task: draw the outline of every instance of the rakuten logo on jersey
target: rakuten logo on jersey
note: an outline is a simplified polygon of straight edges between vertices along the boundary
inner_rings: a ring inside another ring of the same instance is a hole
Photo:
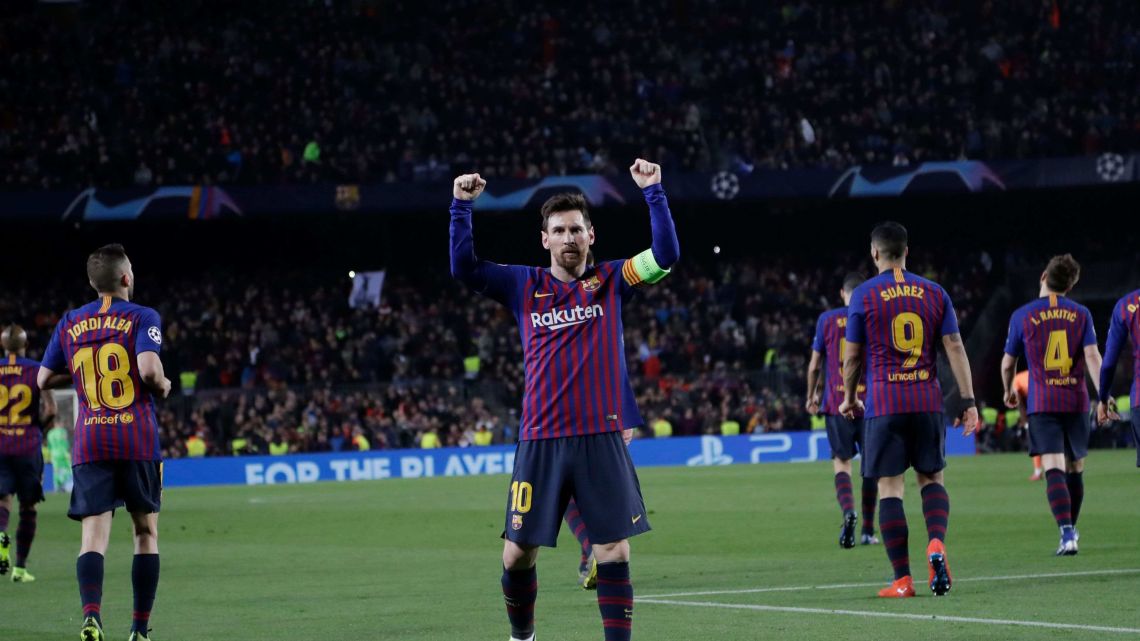
[[[546,313],[531,312],[532,327],[537,329],[542,327],[555,330],[584,323],[591,319],[604,317],[603,307],[597,303],[586,307],[580,306],[564,309],[555,309]]]

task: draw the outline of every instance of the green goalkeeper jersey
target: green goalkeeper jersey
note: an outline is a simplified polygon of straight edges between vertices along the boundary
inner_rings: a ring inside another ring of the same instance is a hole
[[[47,436],[47,441],[50,457],[54,460],[67,459],[70,455],[70,447],[67,430],[61,426],[57,426],[48,431]]]

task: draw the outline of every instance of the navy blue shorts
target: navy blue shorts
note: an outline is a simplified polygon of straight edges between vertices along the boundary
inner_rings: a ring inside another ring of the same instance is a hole
[[[1035,413],[1029,415],[1029,447],[1031,456],[1064,453],[1069,460],[1078,460],[1087,457],[1091,428],[1088,414],[1079,412],[1066,412],[1062,413]]]
[[[150,461],[108,460],[91,462],[73,466],[73,488],[68,516],[75,520],[112,511],[124,506],[129,513],[156,513],[160,511],[162,491],[162,461]]]
[[[43,483],[44,464],[41,451],[37,449],[35,453],[25,456],[0,455],[0,496],[15,494],[22,505],[32,505],[44,500]]]
[[[862,417],[851,420],[841,415],[827,415],[825,420],[828,439],[832,457],[842,460],[852,460],[858,452],[862,451],[863,437],[863,421]]]
[[[917,472],[929,474],[945,469],[945,421],[942,413],[907,413],[886,415],[864,419],[864,430],[862,476],[867,478],[899,476],[912,466]]]
[[[1137,467],[1140,467],[1140,408],[1132,411],[1130,420],[1133,433],[1134,444],[1136,445],[1137,457]]]
[[[592,543],[599,544],[617,542],[648,531],[650,527],[634,465],[619,430],[602,434],[521,441],[517,447],[513,474],[508,492],[504,537],[520,545],[555,547],[565,511],[571,497],[575,499]]]

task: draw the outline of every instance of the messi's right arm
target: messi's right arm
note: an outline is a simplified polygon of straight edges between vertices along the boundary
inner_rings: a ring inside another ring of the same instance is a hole
[[[457,177],[453,185],[453,199],[450,209],[450,263],[452,276],[476,292],[488,295],[505,304],[509,304],[508,298],[513,290],[514,278],[509,267],[476,258],[474,247],[472,223],[473,202],[486,186],[486,181],[477,174],[469,174]]]

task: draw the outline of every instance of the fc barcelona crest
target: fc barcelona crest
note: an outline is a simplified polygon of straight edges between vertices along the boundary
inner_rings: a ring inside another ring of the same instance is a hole
[[[581,282],[583,290],[588,291],[594,291],[600,288],[602,283],[597,275],[594,275],[589,278]]]
[[[511,525],[512,529],[516,531],[521,530],[523,522],[523,518],[522,515],[516,514],[512,516],[512,521]]]

